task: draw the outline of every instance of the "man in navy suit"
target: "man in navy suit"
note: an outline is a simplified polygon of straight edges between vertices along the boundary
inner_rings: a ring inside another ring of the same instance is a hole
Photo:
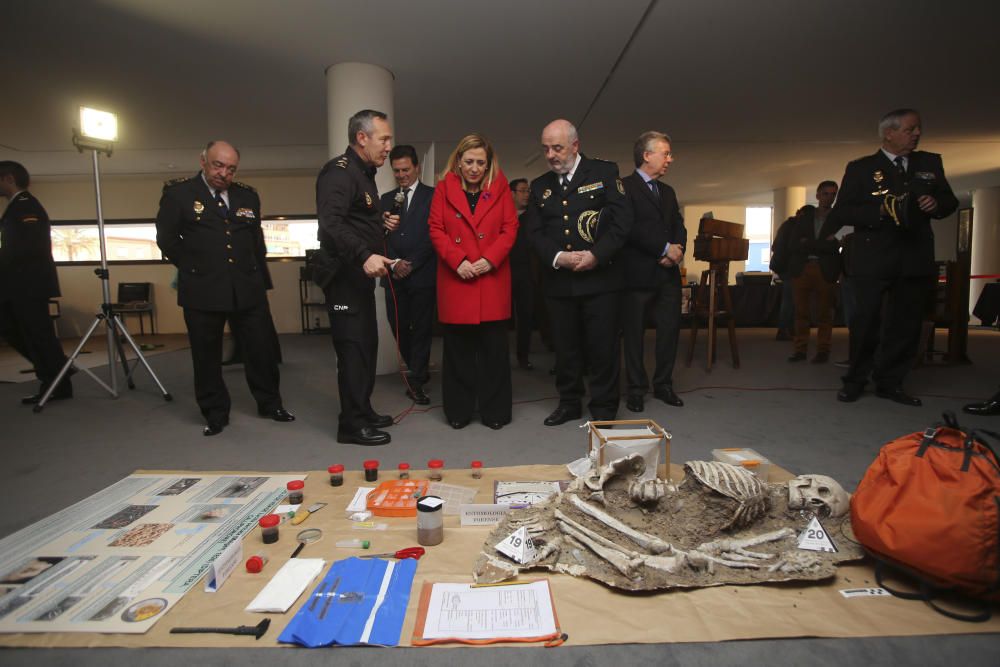
[[[626,290],[623,294],[622,316],[624,351],[628,392],[626,406],[632,413],[644,410],[644,398],[649,382],[644,363],[645,318],[647,311],[651,311],[656,329],[655,368],[652,383],[655,398],[680,408],[684,402],[674,393],[672,375],[678,344],[680,326],[681,278],[678,266],[683,257],[687,236],[675,191],[672,187],[657,180],[666,173],[673,160],[669,136],[650,130],[639,136],[634,145],[635,172],[621,180],[635,216],[629,238],[622,252],[621,260],[625,267]]]
[[[408,367],[409,387],[405,394],[418,405],[427,405],[430,401],[424,388],[429,379],[429,364],[435,303],[436,261],[428,230],[428,217],[434,189],[419,182],[418,159],[415,149],[409,145],[397,145],[390,153],[389,159],[393,174],[399,187],[381,195],[381,209],[391,215],[399,215],[399,226],[387,236],[388,250],[387,257],[394,260],[389,276],[381,278],[381,283],[385,290],[386,310],[391,328],[398,341],[401,354]],[[399,193],[405,194],[405,200],[396,201]]]
[[[946,179],[940,155],[916,150],[921,136],[921,119],[916,109],[898,109],[883,116],[878,127],[883,146],[872,155],[848,163],[835,207],[819,237],[825,238],[841,226],[852,226],[854,231],[845,273],[851,276],[857,303],[850,329],[851,364],[837,396],[840,402],[857,401],[870,377],[874,380],[877,396],[909,406],[921,406],[921,400],[904,392],[901,383],[916,357],[925,306],[936,275],[932,219],[945,218],[954,212],[959,204]]]

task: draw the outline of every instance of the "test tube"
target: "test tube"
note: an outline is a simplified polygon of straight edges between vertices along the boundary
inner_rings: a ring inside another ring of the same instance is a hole
[[[345,540],[340,540],[335,543],[335,546],[341,548],[351,548],[368,549],[370,546],[370,540],[352,539],[347,539]]]
[[[442,481],[443,477],[443,473],[444,461],[440,459],[433,459],[428,461],[429,477],[430,480],[438,482]]]

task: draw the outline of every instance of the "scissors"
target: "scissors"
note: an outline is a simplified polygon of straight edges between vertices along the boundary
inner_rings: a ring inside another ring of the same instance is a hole
[[[359,558],[388,558],[405,559],[410,558],[418,560],[425,554],[425,549],[419,546],[406,548],[391,553],[373,554],[359,556]]]

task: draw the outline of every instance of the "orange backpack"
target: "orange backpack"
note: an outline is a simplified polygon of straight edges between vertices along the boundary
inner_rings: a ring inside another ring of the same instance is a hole
[[[944,414],[945,424],[901,437],[883,446],[877,458],[868,469],[851,500],[852,528],[859,542],[875,557],[917,578],[921,585],[920,594],[904,594],[890,590],[899,596],[925,600],[945,615],[976,621],[989,619],[989,611],[972,616],[949,613],[934,605],[931,599],[940,591],[955,590],[973,597],[995,601],[1000,600],[1000,461],[982,436],[1000,437],[990,431],[973,431],[967,434],[960,430],[953,413]],[[881,583],[882,568],[877,567],[877,574]]]

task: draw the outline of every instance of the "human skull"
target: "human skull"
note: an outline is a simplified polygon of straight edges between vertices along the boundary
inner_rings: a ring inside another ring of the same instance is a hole
[[[818,513],[822,512],[831,517],[841,517],[849,511],[850,496],[839,483],[830,477],[822,475],[801,475],[788,481],[788,505],[790,509],[811,509]]]

